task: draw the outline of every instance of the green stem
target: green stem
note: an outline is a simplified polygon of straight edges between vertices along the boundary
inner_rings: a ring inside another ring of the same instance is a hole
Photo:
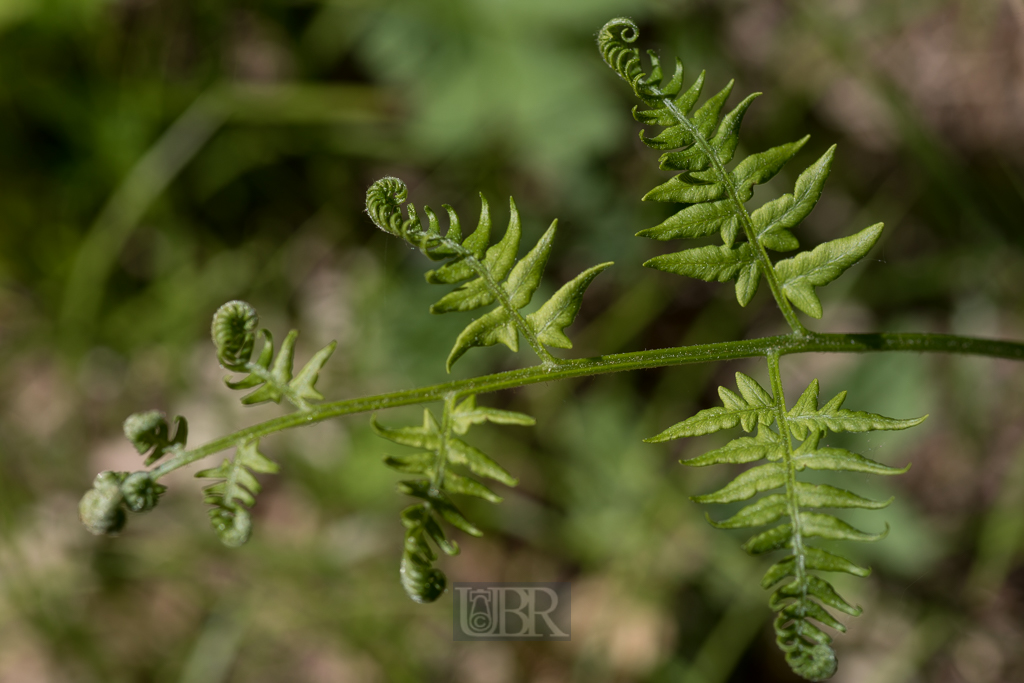
[[[449,443],[452,430],[452,416],[455,410],[456,402],[458,394],[453,392],[445,395],[441,427],[440,443],[433,469],[431,480],[431,488],[439,492],[443,485],[448,457]]]
[[[786,405],[779,366],[779,354],[773,350],[767,357],[769,374],[776,410],[776,417],[779,433],[785,445],[783,456],[783,463],[786,469],[786,477],[785,492],[788,516],[790,517],[792,529],[791,547],[795,558],[795,577],[804,592],[803,598],[806,598],[807,583],[806,564],[806,555],[803,544],[801,522],[796,487],[796,471]],[[801,628],[803,620],[798,620],[797,630]]]
[[[1024,360],[1024,343],[927,333],[825,334],[810,332],[805,336],[794,334],[700,345],[659,349],[561,361],[556,367],[544,364],[495,374],[373,396],[344,400],[316,405],[307,412],[289,414],[248,427],[198,447],[177,454],[153,470],[154,479],[176,469],[235,446],[238,442],[344,415],[441,400],[453,393],[454,398],[515,388],[536,383],[617,372],[754,357],[766,357],[773,352],[780,356],[807,352],[852,353],[900,351],[965,354]]]
[[[678,107],[672,97],[661,94],[660,89],[654,88],[654,93],[662,97],[665,106],[694,139],[695,143],[708,158],[726,191],[735,213],[740,221],[747,239],[753,246],[763,275],[782,314],[794,332],[799,335],[809,334],[799,319],[783,292],[770,259],[765,248],[758,239],[749,214],[739,197],[736,186],[731,175],[726,170],[715,151]]]

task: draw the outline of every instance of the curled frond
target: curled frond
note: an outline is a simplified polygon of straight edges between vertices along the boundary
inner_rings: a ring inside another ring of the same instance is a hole
[[[394,177],[385,177],[377,181],[368,189],[366,199],[366,209],[375,225],[382,230],[392,235],[401,237],[405,235],[405,229],[411,225],[412,221],[403,220],[401,213],[401,206],[405,201],[408,195],[407,185],[399,179]]]
[[[511,197],[509,224],[501,240],[490,246],[492,222],[488,201],[481,194],[481,213],[476,229],[464,239],[458,216],[450,206],[444,205],[449,217],[449,227],[443,236],[437,217],[429,207],[424,208],[428,226],[424,229],[413,204],[407,206],[408,219],[402,220],[401,207],[407,195],[405,184],[395,178],[388,177],[377,181],[368,189],[366,197],[367,212],[380,229],[406,240],[434,260],[449,260],[446,264],[425,274],[431,284],[462,284],[431,306],[431,313],[465,312],[496,304],[495,308],[473,321],[458,337],[446,363],[447,371],[469,348],[503,343],[513,352],[518,351],[521,334],[543,361],[554,362],[546,347],[571,349],[572,343],[563,331],[575,320],[585,291],[595,277],[612,263],[603,263],[586,270],[561,288],[535,312],[525,315],[519,312],[529,304],[539,285],[553,242],[557,224],[556,220],[523,259],[517,259],[521,236],[521,219]]]
[[[639,38],[639,27],[630,19],[620,17],[607,22],[599,32],[597,37],[598,47],[604,61],[631,86],[636,96],[647,102],[667,95],[672,96],[678,94],[682,84],[683,72],[682,65],[677,59],[674,74],[668,83],[662,84],[662,72],[658,58],[653,52],[648,53],[652,63],[652,71],[650,76],[643,71],[639,50],[631,45]]]
[[[125,525],[127,516],[123,505],[124,497],[120,486],[127,473],[122,472],[104,471],[97,475],[91,489],[85,493],[79,504],[79,518],[88,531],[96,535],[116,535]]]
[[[663,128],[655,135],[639,134],[644,143],[663,152],[659,162],[661,169],[681,172],[647,193],[643,199],[681,204],[683,208],[664,221],[637,234],[659,240],[694,239],[720,234],[723,244],[693,248],[652,258],[643,265],[711,282],[735,281],[736,300],[745,307],[753,297],[763,276],[767,280],[781,309],[795,329],[800,329],[789,303],[815,318],[821,317],[821,306],[812,288],[829,283],[866,254],[879,236],[881,223],[851,237],[835,240],[773,265],[767,251],[785,252],[799,249],[799,242],[791,230],[810,213],[821,194],[832,161],[834,146],[798,176],[794,191],[770,202],[750,213],[743,205],[752,198],[754,186],[768,182],[807,143],[808,137],[747,156],[728,170],[739,143],[739,130],[745,113],[759,93],[752,94],[722,115],[733,86],[732,81],[693,112],[705,81],[703,73],[683,92],[683,68],[679,62],[671,80],[664,84],[658,58],[651,52],[651,75],[644,74],[638,49],[631,45],[638,39],[638,27],[628,19],[614,19],[598,35],[599,49],[607,64],[626,81],[648,109],[633,109],[637,122]]]
[[[80,519],[87,530],[96,535],[115,535],[123,529],[127,520],[127,511],[136,512],[145,512],[155,507],[160,496],[166,491],[166,487],[155,482],[149,472],[143,471],[131,473],[124,472],[104,471],[97,475],[91,489],[85,493],[79,504],[79,513]]]
[[[259,452],[257,438],[237,443],[235,457],[230,460],[225,459],[218,467],[197,472],[194,477],[220,480],[204,488],[204,502],[214,506],[209,512],[212,526],[222,542],[229,547],[239,547],[250,539],[252,524],[249,510],[255,503],[255,497],[262,490],[253,473],[277,473],[278,465]]]
[[[211,325],[211,336],[216,347],[219,362],[225,369],[242,372],[251,358],[259,321],[257,311],[245,301],[234,300],[223,304],[214,314]]]
[[[721,521],[708,520],[714,527],[730,529],[770,527],[751,536],[742,547],[753,555],[788,549],[791,553],[770,568],[761,584],[768,590],[783,581],[770,598],[770,607],[778,613],[774,623],[778,643],[793,671],[811,681],[823,680],[835,673],[836,663],[830,636],[819,627],[819,623],[843,632],[846,628],[824,608],[829,607],[854,616],[861,612],[841,598],[829,583],[810,571],[843,572],[865,577],[869,571],[842,557],[808,544],[810,539],[874,542],[887,536],[888,526],[880,533],[862,532],[834,515],[816,511],[823,508],[846,508],[881,509],[893,500],[876,501],[830,485],[801,482],[796,477],[802,470],[851,471],[888,475],[904,472],[842,449],[819,445],[826,432],[886,430],[902,430],[918,424],[925,418],[902,420],[842,408],[845,391],[819,409],[817,379],[812,382],[789,411],[781,396],[775,396],[745,374],[736,373],[738,393],[723,387],[718,390],[724,406],[707,409],[647,440],[653,442],[703,435],[738,426],[757,435],[740,437],[706,454],[682,461],[685,465],[742,464],[767,461],[744,471],[719,490],[692,498],[699,503],[730,504],[757,498]],[[792,445],[791,436],[802,442],[796,449]]]
[[[458,544],[447,539],[440,522],[444,521],[470,535],[479,536],[483,533],[467,519],[452,500],[451,495],[469,495],[498,504],[502,499],[489,488],[469,475],[489,478],[510,487],[517,485],[517,480],[487,455],[458,437],[465,434],[472,425],[487,422],[499,424],[533,425],[534,421],[529,415],[477,406],[473,395],[456,404],[453,396],[446,400],[441,422],[437,421],[429,409],[425,409],[422,425],[413,427],[387,428],[371,418],[371,426],[378,435],[395,443],[419,449],[415,452],[384,458],[385,464],[402,473],[420,475],[419,478],[399,482],[399,491],[425,501],[404,510],[401,518],[406,531],[401,571],[401,582],[408,595],[417,602],[432,602],[443,593],[446,583],[445,574],[432,566],[437,557],[427,542],[428,538],[447,555],[459,554]]]
[[[221,365],[230,370],[249,373],[243,380],[235,381],[225,378],[225,383],[229,388],[239,390],[256,389],[241,399],[245,406],[271,401],[278,403],[284,398],[300,410],[309,410],[310,402],[322,400],[323,396],[315,388],[319,373],[336,348],[336,342],[332,341],[313,356],[293,378],[294,354],[298,333],[295,329],[289,332],[275,357],[273,337],[267,329],[257,331],[262,340],[262,348],[256,360],[251,360],[258,318],[255,310],[246,302],[234,301],[222,306],[213,317],[212,335]],[[235,335],[229,334],[234,329]]]
[[[167,454],[179,451],[186,445],[188,434],[188,427],[187,420],[182,416],[176,416],[175,421],[175,432],[173,438],[170,437],[169,426],[164,413],[155,410],[130,415],[123,423],[123,430],[126,437],[133,445],[141,456],[151,451],[145,462],[147,466],[152,464]]]

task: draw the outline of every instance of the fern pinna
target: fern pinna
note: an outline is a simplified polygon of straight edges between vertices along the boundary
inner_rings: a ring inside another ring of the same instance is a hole
[[[400,575],[402,584],[408,595],[417,602],[432,602],[442,594],[446,586],[446,576],[433,566],[436,556],[427,542],[428,537],[447,555],[459,554],[458,544],[447,539],[439,523],[441,519],[473,537],[483,533],[467,519],[452,501],[449,494],[474,496],[495,504],[503,500],[485,485],[454,470],[453,466],[461,467],[478,476],[489,478],[510,487],[518,483],[516,479],[488,456],[458,437],[466,434],[472,425],[485,422],[530,426],[535,422],[532,417],[519,413],[477,406],[473,394],[457,404],[454,394],[445,398],[441,423],[437,421],[429,409],[424,409],[423,424],[417,427],[387,428],[372,420],[371,425],[377,434],[395,443],[422,449],[412,454],[385,457],[385,464],[399,472],[422,475],[426,477],[400,482],[399,491],[425,501],[403,510],[402,519],[406,532]]]
[[[645,441],[654,443],[707,434],[739,426],[748,433],[756,430],[756,436],[735,438],[724,446],[681,462],[686,465],[745,464],[764,460],[768,462],[744,471],[719,491],[694,497],[695,502],[724,504],[748,500],[763,492],[782,490],[762,497],[720,522],[708,521],[717,528],[732,529],[758,527],[789,520],[751,537],[742,547],[753,555],[787,548],[792,552],[769,568],[761,584],[766,589],[784,582],[771,596],[770,605],[778,614],[774,624],[778,643],[795,672],[813,681],[831,676],[837,667],[830,636],[812,623],[811,619],[841,631],[846,629],[820,603],[854,616],[861,612],[841,598],[827,581],[809,573],[813,570],[868,575],[869,571],[842,557],[808,544],[809,536],[830,540],[876,541],[884,537],[889,529],[873,535],[858,530],[833,515],[805,510],[823,508],[883,508],[893,501],[873,501],[834,486],[801,482],[796,477],[802,471],[847,471],[884,475],[902,474],[910,466],[897,470],[842,448],[822,447],[821,440],[826,433],[905,429],[918,424],[924,419],[898,420],[875,414],[843,409],[844,391],[819,409],[817,379],[812,382],[791,409],[787,410],[775,356],[769,358],[773,392],[768,392],[746,374],[736,373],[738,394],[722,386],[718,391],[724,406],[707,409]],[[793,439],[802,443],[793,448]]]
[[[660,168],[680,172],[647,193],[644,199],[683,205],[672,217],[637,234],[659,240],[692,239],[720,235],[723,244],[691,248],[649,259],[645,266],[707,281],[734,282],[739,305],[749,304],[763,276],[795,336],[808,334],[792,307],[819,319],[823,308],[813,288],[830,283],[870,250],[881,234],[881,223],[773,264],[768,251],[787,252],[800,248],[792,230],[810,213],[821,194],[835,150],[833,146],[798,176],[794,190],[748,213],[745,204],[752,198],[754,186],[769,181],[806,143],[809,137],[747,156],[728,169],[738,146],[741,120],[757,94],[750,95],[723,116],[722,111],[733,87],[732,81],[695,110],[705,79],[704,72],[684,91],[684,67],[677,59],[672,77],[666,82],[657,56],[650,52],[651,72],[645,74],[635,42],[640,31],[632,21],[620,18],[608,22],[599,33],[598,46],[607,64],[628,82],[645,108],[633,107],[634,118],[644,125],[663,127],[656,135],[639,134],[645,144],[661,151]],[[818,382],[814,381],[790,410],[785,406],[776,350],[767,354],[772,392],[766,391],[749,377],[737,372],[738,394],[721,387],[722,407],[707,409],[647,440],[653,442],[706,434],[737,426],[757,435],[735,439],[723,447],[683,462],[689,465],[769,461],[745,471],[719,491],[693,498],[701,503],[730,503],[747,500],[764,491],[783,490],[760,498],[724,521],[710,523],[719,528],[757,527],[787,520],[748,539],[743,548],[753,555],[787,548],[791,553],[770,568],[761,584],[767,589],[783,582],[771,596],[770,607],[779,614],[774,623],[777,641],[793,671],[811,681],[832,677],[837,666],[831,638],[811,620],[841,631],[846,629],[823,605],[855,616],[860,613],[811,571],[840,571],[866,577],[868,570],[807,542],[811,536],[831,540],[875,541],[887,535],[861,532],[833,515],[805,510],[819,508],[880,508],[886,505],[831,486],[799,482],[796,475],[804,469],[895,474],[902,472],[842,449],[819,446],[826,432],[909,428],[924,420],[897,420],[841,408],[845,392],[818,409]]]
[[[529,304],[538,286],[552,246],[557,226],[556,219],[523,259],[517,260],[521,233],[521,222],[514,201],[510,199],[510,221],[501,240],[489,247],[492,223],[488,201],[481,195],[481,213],[476,229],[463,240],[459,217],[450,206],[445,205],[450,221],[447,231],[442,236],[437,216],[428,206],[424,210],[428,224],[424,229],[414,205],[408,205],[406,220],[402,218],[401,207],[407,196],[406,184],[396,178],[384,178],[371,185],[366,196],[367,212],[378,227],[417,246],[429,259],[450,261],[441,267],[426,274],[428,283],[449,285],[467,281],[432,305],[431,313],[466,312],[498,302],[494,309],[470,323],[458,337],[447,361],[447,370],[471,347],[503,343],[514,352],[518,351],[519,335],[523,336],[540,359],[545,363],[558,364],[546,347],[569,349],[573,345],[563,331],[576,317],[585,291],[595,277],[612,263],[603,263],[587,269],[562,287],[536,311],[525,316],[519,311]]]

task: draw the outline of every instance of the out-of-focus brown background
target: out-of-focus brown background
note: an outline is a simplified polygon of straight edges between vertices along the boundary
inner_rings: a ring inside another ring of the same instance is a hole
[[[0,7],[0,679],[3,683],[453,681],[459,683],[647,681],[794,681],[772,641],[767,596],[757,585],[767,562],[741,553],[743,534],[713,530],[689,498],[730,478],[729,468],[685,469],[676,460],[716,445],[714,438],[654,447],[640,440],[716,401],[714,388],[740,370],[764,378],[760,363],[719,364],[538,386],[480,400],[538,416],[537,428],[478,428],[468,437],[522,479],[500,506],[465,505],[488,533],[442,564],[452,580],[572,580],[573,641],[549,643],[452,643],[450,594],[429,607],[410,603],[397,582],[403,500],[380,458],[394,447],[370,434],[365,414],[267,438],[262,449],[283,466],[257,501],[254,539],[239,551],[221,547],[207,521],[193,469],[170,476],[170,489],[155,512],[134,516],[120,539],[92,538],[77,522],[76,503],[97,471],[142,465],[119,428],[126,414],[155,407],[188,417],[194,445],[282,412],[278,406],[243,409],[223,384],[207,334],[211,312],[229,298],[251,300],[276,336],[298,327],[301,360],[333,338],[340,344],[317,386],[334,399],[444,381],[444,356],[467,317],[428,315],[439,288],[423,284],[424,258],[373,228],[361,210],[366,185],[385,173],[404,177],[416,203],[451,203],[471,222],[482,189],[504,222],[506,196],[515,195],[530,243],[556,215],[562,226],[545,291],[594,262],[616,260],[591,289],[573,333],[579,355],[774,334],[783,328],[766,291],[740,310],[729,286],[705,284],[640,268],[643,259],[672,247],[632,237],[673,210],[638,199],[665,176],[637,137],[628,89],[600,62],[593,35],[608,18],[627,13],[642,25],[642,42],[707,73],[711,93],[735,76],[738,92],[765,91],[747,116],[741,154],[813,134],[807,148],[754,202],[788,191],[798,172],[836,141],[840,147],[825,195],[798,235],[806,246],[885,220],[887,233],[868,259],[823,292],[826,313],[815,330],[916,330],[1024,339],[1024,4],[1021,0],[747,1],[256,0],[242,4],[156,0],[5,0]],[[852,490],[897,499],[888,510],[849,518],[870,530],[893,527],[886,541],[845,550],[876,570],[870,579],[836,578],[837,588],[866,609],[837,640],[840,683],[1024,681],[1024,372],[1007,361],[879,354],[872,357],[787,357],[782,368],[792,397],[816,376],[827,396],[849,389],[848,407],[930,420],[910,432],[861,436],[844,443],[877,460],[914,467],[900,478],[845,477]],[[500,349],[472,350],[453,371],[459,378],[533,361]],[[380,415],[389,424],[418,420],[416,409]]]

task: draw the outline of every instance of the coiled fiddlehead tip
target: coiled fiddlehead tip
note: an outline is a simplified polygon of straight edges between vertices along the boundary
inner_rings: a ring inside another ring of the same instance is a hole
[[[639,29],[636,23],[627,18],[620,17],[611,20],[604,25],[598,33],[597,40],[599,50],[605,62],[635,89],[639,78],[643,77],[638,49],[629,45],[639,38]]]
[[[384,177],[374,182],[368,189],[366,193],[366,210],[371,219],[378,228],[392,235],[401,237],[403,233],[402,226],[403,221],[400,208],[408,196],[408,189],[404,182],[395,177]]]
[[[144,454],[154,447],[166,442],[168,434],[168,424],[165,416],[161,411],[153,410],[140,413],[135,413],[126,418],[123,424],[123,430],[126,437],[134,446],[140,454]]]
[[[248,511],[241,507],[217,507],[209,511],[212,526],[223,544],[229,547],[236,548],[242,546],[249,540],[252,530],[252,524],[251,517]]]
[[[123,506],[124,498],[120,485],[128,474],[123,472],[103,471],[96,476],[92,487],[82,498],[79,505],[79,518],[88,531],[96,535],[112,535],[118,533],[126,524],[126,513]]]
[[[439,569],[428,565],[424,566],[419,562],[417,558],[407,555],[402,558],[400,570],[400,578],[403,588],[411,599],[417,603],[424,604],[434,602],[445,592],[447,584],[446,575]]]
[[[832,677],[837,671],[837,660],[834,650],[828,645],[819,643],[812,646],[800,647],[786,653],[785,658],[794,673],[810,681],[822,681]]]
[[[255,309],[247,302],[235,300],[223,304],[214,314],[211,326],[211,337],[217,350],[218,360],[225,369],[236,371],[244,371],[252,355],[256,332],[259,322],[259,317]]]
[[[156,483],[152,478],[150,472],[140,471],[128,475],[121,485],[121,490],[125,504],[131,512],[142,512],[150,510],[156,506],[159,498],[166,490],[166,486]]]

